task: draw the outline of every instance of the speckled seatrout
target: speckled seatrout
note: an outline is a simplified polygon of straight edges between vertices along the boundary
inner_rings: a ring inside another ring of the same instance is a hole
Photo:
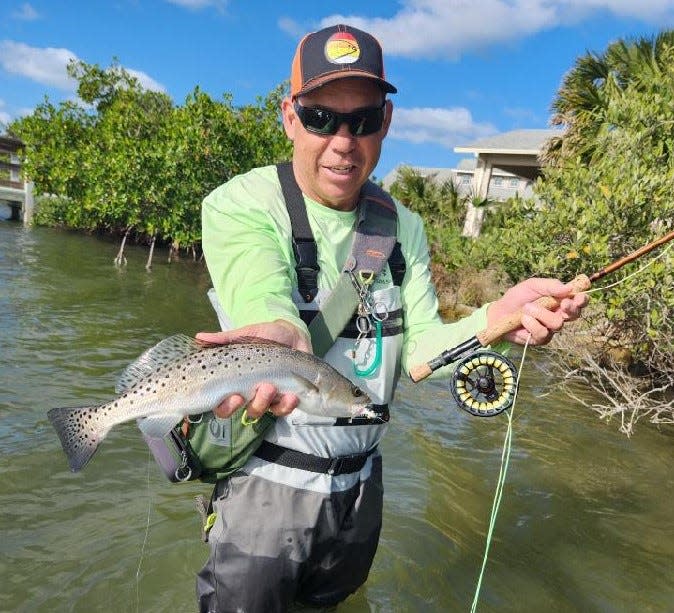
[[[84,467],[113,426],[137,418],[140,430],[150,436],[164,436],[187,415],[203,413],[216,407],[226,395],[237,393],[247,398],[251,397],[256,385],[263,381],[275,384],[280,393],[295,393],[301,401],[297,407],[308,413],[332,417],[374,417],[375,413],[367,406],[372,402],[363,392],[328,364],[313,355],[270,342],[253,340],[218,346],[203,345],[184,335],[175,335],[164,340],[144,353],[122,373],[116,388],[119,395],[107,403],[95,406],[50,409],[48,416],[59,437],[73,473]]]

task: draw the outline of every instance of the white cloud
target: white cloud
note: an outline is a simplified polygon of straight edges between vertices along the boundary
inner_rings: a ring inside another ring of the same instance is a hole
[[[70,91],[75,90],[75,81],[66,74],[66,66],[70,60],[76,60],[77,56],[67,49],[59,48],[41,48],[31,47],[25,44],[6,40],[0,42],[0,65],[6,72],[23,76],[39,83]]]
[[[321,27],[338,23],[347,23],[372,33],[379,39],[387,54],[415,58],[442,58],[455,60],[467,51],[514,40],[565,24],[577,22],[600,10],[607,11],[621,17],[633,18],[662,27],[663,22],[674,22],[674,0],[567,0],[453,0],[403,0],[401,9],[390,18],[366,18],[355,15],[332,15],[321,20]]]
[[[16,110],[14,114],[16,118],[18,118],[31,115],[34,113],[35,109],[34,107],[21,107]]]
[[[475,122],[469,110],[461,107],[453,108],[394,108],[389,137],[419,144],[427,142],[439,144],[451,149],[465,142],[494,134],[498,131],[492,124]]]
[[[39,19],[41,17],[39,13],[28,3],[23,3],[20,8],[12,13],[12,17],[19,20],[27,21],[31,21]]]
[[[72,51],[62,48],[45,48],[31,47],[23,43],[8,40],[0,41],[0,65],[6,72],[22,76],[36,82],[70,92],[75,92],[77,85],[76,81],[67,75],[66,67],[71,60],[78,61],[79,59]],[[137,79],[144,89],[163,92],[167,91],[164,87],[144,72],[129,68],[124,68],[128,73]]]
[[[278,25],[281,30],[287,34],[298,39],[299,40],[303,35],[307,33],[306,29],[301,24],[294,20],[286,17],[283,17],[278,20]]]
[[[144,72],[129,68],[125,68],[126,72],[137,79],[142,87],[147,90],[159,92],[166,92],[166,88],[158,82],[153,79],[148,75]]]
[[[172,4],[195,11],[207,8],[212,7],[223,13],[227,3],[227,0],[166,0],[171,4]]]

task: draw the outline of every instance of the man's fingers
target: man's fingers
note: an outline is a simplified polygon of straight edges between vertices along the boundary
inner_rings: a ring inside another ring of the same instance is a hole
[[[299,405],[299,399],[295,394],[289,393],[279,394],[276,387],[269,383],[261,383],[258,386],[253,397],[248,403],[246,411],[250,418],[253,419],[260,417],[268,410],[277,416],[282,416],[287,415]]]
[[[559,310],[551,311],[541,306],[534,303],[529,303],[523,306],[523,315],[529,315],[537,320],[542,326],[551,331],[557,331],[561,329],[564,323],[565,319],[563,315]]]
[[[226,397],[213,411],[216,417],[224,419],[230,416],[239,409],[246,403],[245,398],[238,394],[233,394]]]
[[[523,314],[521,320],[523,330],[516,331],[516,342],[520,343],[525,342],[530,334],[529,344],[536,345],[542,345],[547,343],[551,338],[553,333],[533,316],[528,314]]]
[[[223,331],[219,332],[200,332],[195,335],[195,338],[200,341],[213,344],[222,344],[226,343],[231,340],[233,336],[231,332],[227,331]]]
[[[270,408],[273,413],[278,416],[284,416],[290,414],[299,404],[299,399],[295,394],[287,393],[276,397]]]
[[[248,403],[246,411],[249,417],[253,419],[261,417],[269,408],[274,401],[277,395],[277,389],[273,384],[267,383],[260,383],[257,387],[255,393]]]
[[[233,394],[226,397],[213,411],[217,418],[228,418],[245,404],[247,416],[251,419],[260,418],[266,411],[270,411],[277,416],[286,416],[299,405],[299,399],[296,395],[291,393],[279,394],[275,386],[269,383],[261,383],[257,388],[252,398],[247,403],[245,398],[238,394]]]

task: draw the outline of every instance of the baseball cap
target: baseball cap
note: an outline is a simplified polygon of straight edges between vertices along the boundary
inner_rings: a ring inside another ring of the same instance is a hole
[[[376,81],[385,93],[396,93],[397,89],[385,80],[382,48],[376,38],[368,33],[348,25],[338,24],[306,35],[299,43],[293,60],[291,72],[291,97],[295,98],[331,81],[347,77],[362,77]]]

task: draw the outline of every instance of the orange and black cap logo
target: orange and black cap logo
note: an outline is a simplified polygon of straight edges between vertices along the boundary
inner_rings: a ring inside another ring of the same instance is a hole
[[[360,57],[360,47],[356,38],[350,32],[337,32],[328,38],[324,50],[325,56],[328,61],[335,64],[351,64],[357,61]]]

